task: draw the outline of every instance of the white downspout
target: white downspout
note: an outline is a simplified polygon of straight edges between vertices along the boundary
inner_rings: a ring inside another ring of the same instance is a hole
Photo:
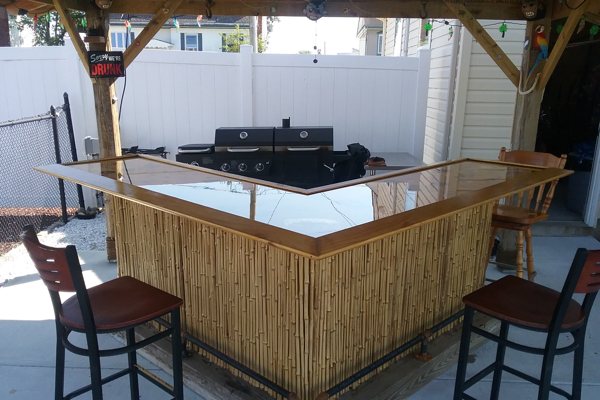
[[[584,222],[589,226],[596,227],[599,215],[600,197],[600,124],[598,130],[598,136],[597,136],[595,152],[593,160],[593,166],[591,176],[588,196],[584,212]]]

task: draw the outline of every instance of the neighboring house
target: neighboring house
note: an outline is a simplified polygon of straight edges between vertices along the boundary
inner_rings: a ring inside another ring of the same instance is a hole
[[[385,19],[383,24],[384,38],[384,54],[412,56],[423,46],[431,50],[431,58],[423,162],[430,163],[464,157],[495,159],[501,146],[510,147],[517,90],[500,69],[468,32],[457,20],[439,21],[432,21],[433,29],[426,34],[424,27],[428,21],[420,19],[394,19]],[[525,33],[524,24],[507,22],[509,28],[503,39],[498,29],[501,21],[480,21],[489,33],[517,66],[520,66]]]
[[[168,19],[160,30],[145,48],[192,51],[199,51],[222,52],[226,35],[234,33],[238,25],[241,32],[247,35],[249,34],[249,21],[247,17],[214,17],[210,19],[201,19],[195,16],[181,16]],[[119,50],[125,49],[127,44],[132,42],[148,23],[151,17],[143,15],[113,15],[110,21],[110,36],[112,48]],[[126,20],[130,25],[130,38],[126,37]]]
[[[367,55],[378,56],[383,54],[383,41],[382,20],[375,18],[358,18],[357,38],[359,39],[359,55]]]

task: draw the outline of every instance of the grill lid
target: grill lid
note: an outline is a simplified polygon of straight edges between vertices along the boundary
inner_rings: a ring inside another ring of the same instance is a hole
[[[222,127],[215,130],[215,151],[220,152],[226,151],[229,152],[243,152],[266,151],[272,152],[273,140],[273,127]]]
[[[301,127],[279,128],[275,128],[274,137],[274,141],[275,151],[317,151],[322,150],[329,151],[333,151],[333,127]]]

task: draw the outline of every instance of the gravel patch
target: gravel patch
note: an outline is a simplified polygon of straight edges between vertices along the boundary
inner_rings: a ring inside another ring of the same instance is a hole
[[[68,245],[75,245],[78,251],[106,251],[106,226],[105,215],[102,213],[96,216],[96,218],[87,220],[72,218],[66,225],[58,224],[52,226],[38,234],[41,243],[54,247],[64,247]],[[0,257],[0,287],[5,282],[16,277],[34,273],[36,272],[30,259],[23,245],[19,245]]]

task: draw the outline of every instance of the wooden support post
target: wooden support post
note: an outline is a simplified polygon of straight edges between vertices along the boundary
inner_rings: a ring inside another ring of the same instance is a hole
[[[448,8],[461,22],[488,54],[492,59],[505,74],[512,83],[517,87],[519,84],[519,70],[495,41],[479,23],[475,18],[466,8],[463,4],[453,3],[448,0],[443,0]]]
[[[115,80],[110,78],[97,78],[92,80],[96,112],[96,116],[101,158],[108,158],[121,155],[121,144],[115,85]],[[94,7],[86,12],[89,32],[93,32],[94,36],[88,35],[86,39],[89,43],[89,51],[103,51],[110,50],[108,37],[109,29],[109,14]],[[107,258],[111,261],[116,260],[116,252],[114,236],[114,219],[112,211],[112,200],[110,196],[105,196],[105,207],[107,226],[107,235],[106,239],[107,251]],[[114,179],[119,177],[117,163],[102,163],[102,174]]]
[[[10,47],[10,36],[9,29],[8,14],[6,9],[4,6],[0,6],[0,47]]]

